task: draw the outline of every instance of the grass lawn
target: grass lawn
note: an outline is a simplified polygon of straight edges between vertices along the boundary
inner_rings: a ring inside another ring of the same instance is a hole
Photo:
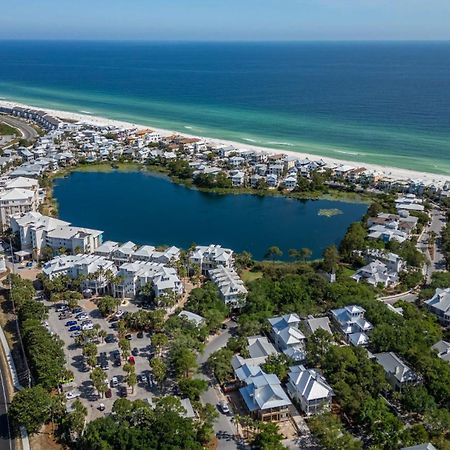
[[[264,273],[260,272],[253,272],[248,270],[244,270],[241,274],[241,276],[242,280],[246,283],[253,281],[262,277]]]
[[[114,170],[123,171],[137,171],[142,169],[142,165],[137,163],[113,163],[114,167],[113,168],[112,163],[108,162],[100,163],[85,164],[79,165],[72,171],[83,172],[110,172]]]
[[[5,123],[1,122],[0,123],[0,135],[18,135],[20,134],[18,130],[17,129],[12,127]]]

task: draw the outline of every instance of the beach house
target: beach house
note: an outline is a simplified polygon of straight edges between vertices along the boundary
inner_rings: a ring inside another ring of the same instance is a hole
[[[211,269],[208,273],[211,280],[217,287],[222,298],[226,305],[232,308],[239,308],[245,305],[246,296],[248,292],[243,282],[235,270],[229,267],[219,266],[215,269]]]
[[[306,336],[299,330],[300,319],[297,314],[285,314],[287,315],[271,318],[269,318],[268,321],[271,327],[270,335],[277,349],[282,352],[291,359],[295,361],[302,361],[306,358],[305,349],[305,344]]]
[[[350,305],[342,308],[331,310],[331,316],[338,329],[345,337],[348,342],[356,346],[365,346],[368,344],[369,340],[368,334],[373,328],[372,324],[365,319],[365,309],[357,305]]]
[[[190,254],[189,259],[189,263],[200,267],[201,272],[205,274],[211,269],[216,269],[219,265],[227,268],[231,268],[233,264],[233,252],[231,249],[223,248],[219,245],[214,245],[212,244],[208,246],[196,246],[194,250]]]
[[[407,385],[416,385],[420,380],[419,376],[393,352],[384,352],[382,353],[378,353],[373,355],[375,359],[384,369],[387,380],[394,390],[399,391]]]
[[[331,408],[331,404],[334,393],[331,387],[317,369],[307,369],[301,365],[290,367],[288,382],[286,386],[289,396],[300,404],[301,409],[305,414],[310,415],[321,413]]]
[[[450,325],[450,288],[443,289],[437,288],[434,295],[431,299],[425,301],[424,304],[427,309],[432,313],[436,315],[438,320],[442,325],[446,326]]]

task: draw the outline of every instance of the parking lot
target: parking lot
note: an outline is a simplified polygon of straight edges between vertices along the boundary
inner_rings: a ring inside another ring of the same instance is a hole
[[[86,370],[81,347],[75,343],[74,332],[69,332],[70,326],[66,323],[77,320],[77,327],[83,322],[74,316],[67,318],[59,319],[61,312],[57,311],[59,306],[45,300],[45,304],[49,307],[48,329],[62,339],[65,345],[64,349],[69,370],[74,374],[73,388],[68,391],[79,394],[79,398],[88,408],[87,420],[91,420],[111,412],[112,405],[119,396],[119,390],[128,387],[125,380],[126,374],[123,369],[123,364],[127,362],[122,359],[122,366],[115,366],[113,353],[119,351],[117,331],[111,327],[111,323],[102,317],[95,304],[90,300],[80,300],[79,307],[86,313],[88,321],[98,325],[109,334],[107,341],[113,336],[116,342],[98,342],[98,355],[104,354],[104,359],[108,360],[108,366],[105,371],[109,385],[113,377],[117,377],[119,386],[111,387],[111,398],[99,398],[94,389],[90,377],[90,371]],[[155,386],[149,384],[146,375],[150,374],[149,359],[151,351],[149,334],[145,333],[139,339],[136,333],[132,333],[130,341],[131,349],[137,348],[138,352],[134,357],[135,361],[136,374],[138,378],[138,383],[133,393],[128,389],[128,396],[132,399],[150,399],[155,393]],[[128,303],[119,308],[124,311],[133,312],[139,309],[134,303]],[[99,411],[100,403],[105,405],[105,411]]]

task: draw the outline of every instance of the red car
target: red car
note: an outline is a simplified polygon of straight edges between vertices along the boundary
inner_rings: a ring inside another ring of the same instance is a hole
[[[107,398],[111,398],[112,396],[112,391],[111,389],[107,389],[105,393],[105,397]]]
[[[134,365],[135,365],[135,360],[134,356],[129,356],[128,360],[129,364]]]

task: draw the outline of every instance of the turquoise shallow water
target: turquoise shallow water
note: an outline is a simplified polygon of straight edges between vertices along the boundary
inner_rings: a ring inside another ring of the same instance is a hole
[[[100,43],[2,42],[0,46],[0,97],[31,103],[37,106],[56,108],[89,113],[202,135],[258,145],[339,158],[450,175],[450,43],[344,43],[222,44]]]
[[[284,253],[283,259],[288,259],[288,249],[307,247],[313,250],[313,258],[319,258],[326,247],[332,244],[338,245],[350,224],[359,220],[367,210],[367,204],[320,200],[301,201],[282,197],[263,197],[255,195],[223,195],[201,192],[178,185],[162,177],[136,172],[120,172],[114,171],[110,173],[74,172],[69,177],[55,180],[54,195],[58,202],[60,218],[82,226],[104,230],[104,238],[123,242],[130,240],[139,244],[172,245],[187,248],[194,242],[201,245],[220,244],[240,252],[244,250],[250,251],[256,259],[262,259],[269,245],[278,245]],[[330,217],[319,215],[320,209],[339,209],[343,213]]]

